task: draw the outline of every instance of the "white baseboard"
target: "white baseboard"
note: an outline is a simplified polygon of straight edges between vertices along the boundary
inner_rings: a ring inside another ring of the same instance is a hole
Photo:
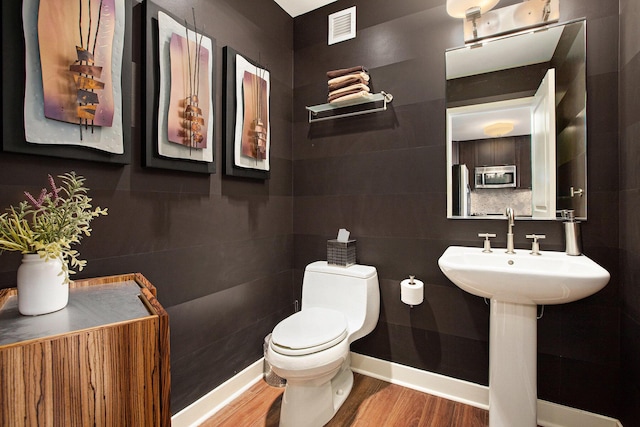
[[[489,394],[488,387],[395,363],[351,352],[352,371],[416,390],[483,409],[489,409]],[[172,418],[172,427],[195,427],[213,415],[261,379],[263,375],[263,358],[250,366],[176,414]],[[621,423],[615,419],[538,399],[538,425],[545,427],[622,427]]]
[[[368,376],[440,397],[487,410],[489,406],[489,396],[488,387],[403,365],[351,352],[351,365],[353,371]]]
[[[263,378],[263,357],[211,391],[171,417],[172,427],[194,427],[199,425],[212,416],[257,382]]]
[[[399,364],[351,352],[351,359],[352,371],[416,390],[484,409],[489,409],[489,391],[488,387]],[[568,407],[539,399],[537,409],[538,425],[546,427],[622,427],[621,423],[615,419],[597,414]]]

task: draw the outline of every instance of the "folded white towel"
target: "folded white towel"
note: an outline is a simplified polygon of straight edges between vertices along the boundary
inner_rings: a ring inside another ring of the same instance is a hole
[[[369,82],[370,78],[369,74],[365,72],[358,72],[356,73],[349,74],[342,76],[338,77],[328,80],[328,84],[330,85],[334,84],[341,83],[350,79],[357,78],[359,77],[363,80]]]
[[[331,101],[330,104],[334,105],[338,105],[346,103],[348,103],[351,101],[358,100],[362,98],[367,98],[373,96],[367,91],[361,91],[359,92],[353,93],[342,96]]]
[[[329,97],[331,97],[345,93],[349,92],[350,93],[356,91],[364,91],[369,92],[370,90],[369,86],[361,83],[360,83],[352,85],[329,92]]]

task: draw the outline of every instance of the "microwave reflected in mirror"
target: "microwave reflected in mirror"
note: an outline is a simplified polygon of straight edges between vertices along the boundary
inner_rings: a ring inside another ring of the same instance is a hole
[[[502,166],[475,166],[474,180],[475,188],[479,189],[514,188],[516,187],[516,165],[506,165]]]

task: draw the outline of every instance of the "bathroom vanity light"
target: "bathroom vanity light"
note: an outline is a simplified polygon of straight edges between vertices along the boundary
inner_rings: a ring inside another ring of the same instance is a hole
[[[499,0],[447,0],[446,6],[447,8],[447,13],[451,16],[457,18],[466,18],[467,13],[472,14],[477,8],[480,14],[484,14],[496,6],[499,2]]]
[[[465,43],[475,42],[487,38],[545,25],[559,20],[559,0],[524,0],[520,3],[497,9],[491,10],[500,0],[447,0],[447,12],[451,17],[464,18],[464,37]]]
[[[447,12],[450,16],[458,18],[465,18],[465,42],[467,38],[466,35],[467,22],[471,27],[472,35],[473,39],[478,39],[478,34],[477,21],[481,18],[482,14],[486,13],[498,4],[499,0],[447,0]]]
[[[485,135],[496,138],[504,136],[512,132],[514,128],[514,124],[510,122],[497,122],[499,123],[494,123],[490,125],[485,126],[483,129]]]

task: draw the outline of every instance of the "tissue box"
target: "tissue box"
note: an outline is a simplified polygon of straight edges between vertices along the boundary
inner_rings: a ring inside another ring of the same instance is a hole
[[[356,263],[356,240],[349,240],[346,242],[341,242],[336,239],[327,241],[327,261],[329,265],[334,265],[347,267]]]

